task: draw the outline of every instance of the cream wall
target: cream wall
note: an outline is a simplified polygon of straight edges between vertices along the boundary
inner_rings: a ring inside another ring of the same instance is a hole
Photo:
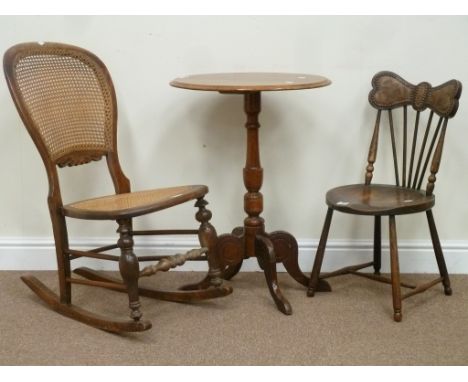
[[[20,41],[59,41],[81,46],[94,52],[106,63],[116,86],[119,109],[119,148],[122,165],[135,190],[191,183],[204,183],[210,186],[209,202],[214,214],[213,221],[219,232],[226,232],[244,220],[242,170],[245,159],[245,135],[241,96],[183,90],[170,87],[168,82],[178,76],[194,73],[233,71],[283,71],[321,74],[331,79],[333,85],[321,89],[263,94],[263,108],[261,116],[261,156],[264,173],[265,218],[268,230],[286,229],[302,240],[318,239],[325,213],[324,195],[327,189],[337,185],[362,181],[374,115],[367,101],[371,76],[379,70],[392,70],[414,83],[429,81],[435,86],[453,77],[468,85],[468,17],[342,17],[334,16],[266,17],[229,16],[191,17],[187,16],[117,17],[0,17],[0,52]],[[0,204],[0,238],[51,238],[51,228],[46,205],[47,183],[41,161],[17,114],[3,79],[0,83],[0,111],[2,180]],[[441,171],[436,185],[437,203],[434,211],[442,241],[468,241],[468,165],[468,96],[463,93],[458,114],[449,127]],[[104,162],[63,171],[62,182],[66,201],[112,192],[111,183],[102,170]],[[335,214],[330,239],[370,239],[371,219]],[[136,227],[183,227],[192,222],[193,207],[177,207],[171,215],[165,212],[137,220]],[[404,240],[430,240],[424,215],[398,219],[398,236]],[[112,236],[115,226],[111,224],[72,222],[70,231],[79,237]],[[393,180],[390,159],[382,159],[385,150],[380,150],[376,166],[376,181]]]

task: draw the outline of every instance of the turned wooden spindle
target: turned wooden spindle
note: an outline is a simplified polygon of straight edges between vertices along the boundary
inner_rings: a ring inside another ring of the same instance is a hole
[[[120,235],[120,237],[117,244],[121,251],[121,254],[119,262],[119,267],[122,278],[127,288],[129,300],[130,316],[133,320],[138,321],[142,317],[142,313],[140,311],[141,304],[139,300],[138,284],[139,272],[139,263],[137,258],[133,251],[134,242],[131,233],[131,220],[127,219],[118,220],[119,227],[117,231]]]
[[[209,269],[208,276],[211,285],[217,287],[222,284],[222,273],[221,266],[218,254],[216,251],[217,237],[217,233],[214,227],[209,222],[212,216],[212,212],[205,207],[208,203],[205,199],[201,198],[196,201],[195,206],[199,208],[195,216],[196,220],[201,223],[198,232],[199,240],[202,247],[208,248],[207,255],[207,260],[209,264]]]
[[[432,195],[434,188],[436,179],[436,175],[439,170],[442,154],[444,142],[445,135],[448,119],[445,119],[435,152],[432,162],[430,171],[431,173],[428,179],[428,182],[426,188],[426,195]]]
[[[417,188],[418,190],[421,189],[422,184],[424,180],[427,168],[431,158],[432,153],[440,131],[444,118],[440,117],[432,138],[428,151],[418,183]]]
[[[158,272],[165,272],[178,266],[184,265],[187,261],[194,260],[199,258],[208,251],[208,248],[204,247],[205,248],[193,249],[184,254],[178,254],[166,257],[162,259],[157,263],[146,267],[140,272],[140,277],[149,276],[153,275]]]
[[[376,159],[378,143],[379,131],[380,122],[381,110],[378,110],[377,115],[373,136],[372,138],[368,156],[368,164],[366,168],[365,184],[370,185],[373,175],[374,167],[374,163]]]
[[[245,94],[244,99],[244,109],[247,116],[247,120],[245,126],[247,130],[247,146],[246,163],[243,172],[243,179],[247,192],[244,196],[244,209],[248,216],[244,221],[246,249],[246,256],[249,257],[255,256],[255,235],[264,231],[264,219],[259,216],[263,209],[263,195],[259,191],[262,185],[263,177],[263,170],[260,163],[259,144],[259,132],[260,125],[258,120],[258,116],[261,110],[261,92],[250,92]]]

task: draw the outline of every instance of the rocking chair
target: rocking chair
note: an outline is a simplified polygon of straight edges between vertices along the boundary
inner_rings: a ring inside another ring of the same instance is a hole
[[[432,211],[435,201],[433,193],[437,174],[440,165],[444,140],[448,122],[457,112],[462,86],[458,80],[452,80],[433,88],[425,81],[416,86],[409,83],[394,73],[385,71],[377,73],[373,78],[372,83],[373,88],[369,95],[369,102],[377,111],[376,122],[368,156],[368,164],[366,168],[365,183],[338,187],[328,191],[325,198],[328,208],[312,271],[307,295],[311,297],[318,291],[331,291],[326,279],[332,277],[347,274],[357,275],[392,285],[394,321],[402,321],[402,300],[422,292],[439,283],[443,284],[445,295],[451,295],[452,291],[447,270]],[[344,213],[374,216],[374,246],[373,261],[343,268],[333,272],[320,274],[329,230],[333,213],[336,210]],[[434,280],[418,285],[400,282],[395,215],[425,212],[427,219],[440,276]],[[371,184],[377,153],[380,126],[383,114],[387,114],[391,141],[396,185]],[[380,275],[381,261],[381,216],[389,216],[389,230],[391,275],[390,279]],[[410,150],[408,150],[408,105],[415,111],[415,121]],[[424,135],[418,135],[418,130],[424,109],[429,111]],[[398,149],[395,135],[397,121],[401,121],[402,148]],[[421,187],[425,178],[429,163],[431,163],[425,192]],[[358,270],[373,266],[374,273],[362,273]],[[405,294],[401,294],[401,286],[411,289]],[[397,152],[402,152],[400,168]],[[439,120],[433,125],[433,119]]]
[[[95,55],[81,48],[57,43],[23,43],[9,48],[4,56],[4,71],[10,92],[19,113],[41,156],[47,172],[49,186],[48,205],[52,223],[57,258],[60,295],[58,296],[32,275],[26,275],[21,278],[43,301],[60,314],[100,329],[113,332],[136,332],[151,329],[151,322],[142,318],[139,296],[179,302],[196,301],[229,295],[233,288],[223,285],[219,261],[215,249],[217,238],[216,231],[210,223],[211,213],[206,207],[207,203],[204,198],[208,191],[205,185],[194,185],[134,192],[130,191],[130,183],[122,171],[117,154],[117,105],[113,83],[106,67]],[[115,194],[63,205],[60,188],[57,167],[76,166],[99,160],[106,157],[108,169],[115,189]],[[78,284],[101,287],[128,294],[131,320],[117,320],[94,314],[71,303],[71,284]],[[170,269],[196,259],[207,260],[209,285],[204,290],[187,290],[164,291],[139,287],[139,278]],[[98,220],[113,220],[117,222],[119,237],[117,243],[87,251],[71,249],[68,240],[66,218]],[[195,216],[200,225],[198,230],[132,230],[132,218],[172,207],[195,199],[198,210]],[[133,237],[137,235],[157,235],[197,234],[202,248],[173,256],[136,256],[133,250],[134,244]],[[83,257],[114,261],[118,262],[122,280],[84,267],[72,271],[83,278],[72,277],[70,261]],[[160,261],[141,270],[140,261]],[[120,249],[120,256],[103,253],[116,248]]]

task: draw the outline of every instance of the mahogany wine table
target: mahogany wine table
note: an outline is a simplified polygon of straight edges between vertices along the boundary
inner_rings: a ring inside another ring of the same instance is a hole
[[[327,78],[315,75],[286,73],[217,73],[213,74],[192,75],[174,80],[169,85],[180,88],[196,90],[243,94],[244,98],[244,108],[247,118],[245,126],[247,130],[247,147],[246,164],[243,170],[243,178],[247,192],[244,197],[244,209],[248,216],[244,219],[244,226],[235,228],[231,234],[224,234],[219,236],[218,249],[225,279],[230,279],[237,274],[246,258],[255,257],[264,272],[270,292],[279,310],[285,314],[292,314],[292,307],[282,294],[277,281],[276,263],[281,262],[289,274],[298,282],[307,287],[309,283],[309,278],[303,274],[298,265],[298,247],[296,239],[289,233],[282,231],[266,233],[264,220],[260,215],[263,210],[263,197],[260,191],[263,178],[263,171],[260,162],[258,130],[260,126],[258,118],[261,108],[261,91],[279,91],[309,89],[327,86],[331,83]],[[317,290],[329,290],[328,285],[324,280]],[[185,287],[188,289],[201,287],[201,283]]]

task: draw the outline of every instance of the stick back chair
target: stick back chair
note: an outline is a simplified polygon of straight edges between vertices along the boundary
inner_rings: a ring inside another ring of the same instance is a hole
[[[369,95],[369,102],[378,111],[369,151],[364,184],[346,185],[329,190],[325,196],[328,209],[314,262],[307,294],[311,298],[316,291],[330,291],[331,289],[325,279],[343,274],[354,274],[392,285],[394,321],[402,321],[402,300],[424,291],[441,282],[446,295],[451,295],[452,291],[447,270],[432,211],[435,202],[434,187],[441,160],[444,140],[449,119],[455,116],[462,87],[460,81],[452,80],[433,88],[427,81],[414,86],[392,72],[384,71],[376,74],[372,80],[372,89]],[[348,267],[329,273],[320,274],[333,213],[335,210],[351,214],[374,216],[374,240],[373,261]],[[395,215],[425,212],[426,214],[440,277],[430,282],[419,285],[401,283],[400,278]],[[371,184],[376,159],[381,121],[386,113],[387,116],[393,156],[393,161],[396,185],[378,184]],[[381,216],[389,216],[389,228],[391,279],[380,275],[381,261]],[[421,115],[426,109],[429,113],[423,134],[419,134]],[[415,111],[415,124],[411,135],[409,123],[409,105]],[[398,148],[395,132],[399,125],[403,141]],[[372,266],[375,273],[362,273],[357,271]],[[425,178],[428,173],[426,190],[421,190]],[[409,292],[402,295],[401,287],[410,288]],[[396,124],[401,120],[401,125]],[[397,152],[401,153],[400,159]]]
[[[207,203],[204,198],[209,189],[203,185],[195,185],[131,192],[130,182],[123,172],[119,162],[117,150],[117,102],[113,84],[107,69],[101,60],[93,54],[78,47],[57,43],[23,43],[9,48],[4,55],[4,71],[10,92],[19,113],[41,156],[47,172],[49,188],[48,203],[55,241],[60,295],[56,294],[32,275],[26,275],[21,278],[32,290],[54,310],[66,316],[101,329],[114,332],[143,331],[151,328],[151,322],[142,318],[140,296],[179,302],[200,300],[224,296],[232,292],[231,288],[222,284],[220,267],[215,250],[217,234],[210,222],[212,214],[206,207]],[[57,167],[76,166],[99,160],[104,157],[115,189],[115,194],[63,205]],[[139,287],[139,278],[170,269],[195,259],[207,259],[209,268],[208,277],[210,282],[205,290],[181,291],[164,291]],[[128,294],[131,320],[107,318],[83,309],[71,303],[71,284],[79,284],[106,288]],[[117,243],[87,251],[72,249],[69,245],[66,218],[98,220],[113,220],[117,222],[119,237]],[[195,206],[199,209],[195,216],[200,225],[198,229],[182,230],[132,230],[132,218],[172,207],[195,199]],[[197,234],[202,248],[173,256],[135,256],[133,236],[163,234]],[[71,261],[83,257],[93,258],[118,262],[122,280],[84,267],[73,270],[83,278],[72,277]],[[139,262],[159,261],[140,270]],[[113,249],[120,249],[120,256],[104,253]]]

